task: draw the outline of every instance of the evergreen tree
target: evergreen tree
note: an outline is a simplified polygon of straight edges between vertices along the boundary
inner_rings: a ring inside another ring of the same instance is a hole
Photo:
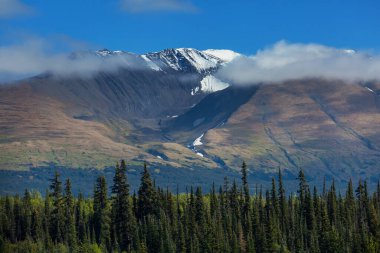
[[[194,206],[195,212],[195,220],[199,226],[203,225],[205,215],[204,212],[203,194],[202,193],[201,187],[197,187],[196,189],[195,198],[195,202]]]
[[[51,200],[50,199],[50,195],[48,190],[46,190],[45,197],[44,208],[43,223],[44,241],[45,247],[48,248],[48,245],[49,247],[51,241],[50,230],[51,212],[51,208],[50,204]]]
[[[336,224],[337,214],[337,203],[336,196],[335,181],[333,180],[331,187],[328,193],[327,199],[328,215],[329,213],[330,222],[333,226],[334,225]]]
[[[60,243],[64,241],[64,228],[65,220],[63,207],[64,203],[63,204],[62,189],[62,183],[60,180],[60,174],[56,171],[53,179],[51,179],[51,183],[50,187],[53,204],[50,216],[50,233],[52,240],[56,243]]]
[[[110,236],[110,217],[108,201],[107,194],[107,187],[106,180],[104,176],[99,176],[96,181],[94,192],[94,203],[93,207],[94,215],[94,230],[95,234],[96,242],[104,247],[109,251],[112,251]]]
[[[278,176],[279,187],[278,191],[279,205],[279,217],[280,229],[282,232],[283,241],[286,241],[287,228],[287,204],[284,186],[283,185],[281,169],[279,169]]]
[[[298,188],[299,197],[302,209],[304,207],[305,195],[308,185],[307,186],[306,178],[302,169],[299,172],[298,178],[299,182],[299,190]]]
[[[178,185],[177,186],[177,194],[176,198],[177,212],[177,219],[176,221],[178,225],[177,226],[176,246],[176,252],[179,253],[185,253],[186,251],[185,232],[184,232],[182,216],[180,202],[179,198]]]
[[[117,163],[116,167],[114,179],[114,184],[112,188],[112,193],[114,194],[113,205],[114,212],[113,223],[115,227],[117,239],[118,244],[121,251],[131,251],[136,245],[137,241],[136,224],[135,217],[133,216],[132,207],[129,198],[129,185],[127,181],[126,170],[126,165],[124,160],[122,160],[120,166]]]
[[[87,242],[88,235],[87,237],[86,221],[85,204],[84,198],[82,193],[80,193],[78,197],[78,200],[75,209],[75,214],[76,218],[75,219],[76,223],[77,241],[83,243]]]
[[[247,217],[249,216],[250,198],[248,181],[247,174],[247,166],[245,162],[243,160],[242,167],[242,183],[244,195],[243,214],[243,216]]]
[[[23,240],[32,238],[31,237],[32,229],[32,206],[30,192],[26,189],[24,193],[23,201],[23,205],[22,210],[23,210],[22,229],[22,238]]]
[[[76,249],[76,236],[75,223],[75,219],[74,210],[75,212],[74,200],[71,189],[71,183],[70,179],[67,179],[65,185],[64,207],[65,222],[64,226],[65,234],[64,238],[70,249],[73,251]]]
[[[137,214],[139,219],[143,219],[142,218],[152,214],[158,214],[157,210],[156,201],[156,195],[155,190],[153,187],[153,183],[150,176],[149,172],[148,172],[146,163],[144,163],[144,167],[143,171],[141,175],[141,181],[138,193],[138,210]]]

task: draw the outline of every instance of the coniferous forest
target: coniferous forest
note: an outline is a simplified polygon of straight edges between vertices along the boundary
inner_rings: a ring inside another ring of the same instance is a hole
[[[227,178],[222,186],[213,186],[206,195],[201,188],[189,188],[187,193],[177,194],[155,186],[146,166],[142,172],[140,186],[137,193],[131,193],[127,178],[125,161],[116,165],[112,186],[108,186],[104,177],[99,177],[94,184],[94,192],[92,198],[85,198],[80,194],[75,198],[71,191],[71,183],[69,179],[62,183],[58,173],[52,178],[50,188],[43,199],[40,193],[26,190],[23,196],[0,196],[0,252],[162,252],[322,252],[380,252],[380,184],[374,193],[368,193],[366,181],[350,182],[344,193],[338,193],[333,182],[330,186],[324,185],[322,192],[318,192],[316,187],[310,187],[302,170],[299,171],[298,179],[299,185],[297,194],[288,194],[283,183],[280,169],[277,180],[273,179],[271,189],[263,191],[260,186],[251,196],[245,162],[242,166],[241,182],[229,182]],[[111,188],[111,195],[107,194]]]

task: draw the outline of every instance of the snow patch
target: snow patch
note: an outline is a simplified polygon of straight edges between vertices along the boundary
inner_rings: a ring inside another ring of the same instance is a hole
[[[204,134],[203,132],[203,134],[194,140],[193,145],[194,146],[199,146],[204,144],[201,142],[202,137],[203,139]]]
[[[203,137],[205,133],[202,134],[202,135],[195,139],[193,143],[191,144],[193,145],[188,145],[187,147],[191,149],[195,154],[201,157],[204,157],[204,155],[201,151],[197,149],[197,146],[199,146],[203,145],[202,140]]]
[[[204,92],[213,92],[225,89],[230,86],[228,83],[223,82],[211,75],[208,75],[201,80],[201,90]]]
[[[191,90],[191,95],[193,95],[197,94],[198,90],[199,92],[199,87],[197,87]]]
[[[157,158],[162,160],[164,159],[160,156],[157,156]]]
[[[374,91],[368,87],[366,87],[367,90],[373,93],[374,93]]]

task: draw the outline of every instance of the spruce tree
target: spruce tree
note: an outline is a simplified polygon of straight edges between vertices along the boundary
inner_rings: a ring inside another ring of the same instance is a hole
[[[116,166],[114,180],[113,178],[114,183],[112,188],[113,198],[113,205],[114,213],[113,222],[115,227],[118,244],[121,251],[131,251],[136,245],[137,234],[136,231],[136,223],[135,218],[132,211],[132,207],[129,198],[129,185],[127,181],[126,170],[126,165],[124,160],[122,160],[120,166],[117,164]]]
[[[45,197],[44,206],[43,225],[44,237],[45,235],[44,242],[46,248],[47,248],[51,242],[50,230],[51,212],[51,204],[50,195],[48,190],[46,190]]]
[[[244,217],[248,217],[249,216],[250,198],[248,181],[247,172],[247,166],[245,162],[243,160],[242,167],[242,171],[241,169],[242,175],[242,183],[244,195],[243,215]]]
[[[278,191],[279,205],[279,212],[280,228],[282,232],[283,241],[284,239],[286,242],[287,227],[287,204],[284,186],[283,185],[281,169],[279,169],[278,176],[278,181],[279,187]]]
[[[137,214],[139,219],[143,219],[142,218],[152,214],[158,214],[157,210],[156,201],[156,195],[155,190],[153,187],[153,183],[147,168],[147,164],[145,162],[144,164],[144,168],[142,173],[141,174],[141,179],[140,186],[138,192],[138,210]]]
[[[196,188],[195,199],[195,220],[199,226],[203,225],[204,219],[205,218],[204,209],[203,196],[202,192],[201,187],[198,187]]]
[[[273,206],[275,214],[277,219],[277,215],[279,211],[279,206],[277,194],[275,179],[272,176],[272,181],[271,198],[271,202]]]
[[[333,180],[332,184],[327,196],[327,205],[330,222],[332,225],[336,225],[337,213],[337,204],[336,193],[335,184],[335,180]]]
[[[28,239],[31,237],[32,221],[32,208],[31,197],[30,192],[26,189],[24,193],[23,202],[23,208],[22,206],[23,213],[22,226],[23,224],[22,231],[23,229],[22,238],[23,240]]]
[[[53,203],[51,212],[50,217],[50,234],[53,241],[53,242],[58,243],[63,242],[64,236],[64,228],[65,220],[63,206],[62,187],[62,183],[60,180],[60,174],[56,171],[53,179],[51,179],[51,186],[50,184],[51,195]]]
[[[110,234],[110,217],[108,201],[107,194],[107,189],[106,178],[103,176],[99,176],[96,181],[94,192],[94,202],[93,206],[94,216],[94,229],[96,241],[99,245],[104,246],[109,252],[113,248],[111,247]]]
[[[79,193],[78,200],[76,204],[75,211],[75,216],[77,236],[77,241],[81,243],[83,243],[87,242],[88,234],[86,223],[85,202],[84,198],[82,193]]]
[[[75,251],[76,247],[76,240],[75,219],[75,214],[74,216],[75,206],[74,199],[72,193],[71,187],[71,183],[70,179],[67,179],[65,185],[64,207],[65,222],[64,226],[65,234],[64,238],[69,247],[72,251]]]
[[[298,178],[299,182],[299,187],[298,191],[299,195],[299,199],[301,203],[301,207],[304,207],[304,201],[306,189],[308,187],[307,185],[306,178],[302,169],[299,172]]]
[[[184,229],[182,224],[183,224],[181,208],[179,198],[178,185],[177,187],[176,206],[177,206],[176,211],[177,209],[177,229],[176,248],[176,252],[181,253],[185,253],[186,251],[186,247],[185,234]]]

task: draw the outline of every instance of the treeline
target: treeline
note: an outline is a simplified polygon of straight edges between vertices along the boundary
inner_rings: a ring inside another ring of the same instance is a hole
[[[324,185],[322,193],[318,193],[316,188],[310,189],[302,169],[299,173],[299,186],[298,193],[294,195],[286,195],[280,170],[277,181],[273,178],[271,190],[257,189],[254,195],[250,195],[247,177],[247,167],[243,162],[241,183],[225,181],[223,185],[217,188],[213,186],[209,194],[204,195],[200,187],[192,188],[185,194],[173,194],[169,191],[155,186],[145,165],[142,173],[140,186],[137,193],[130,193],[127,179],[125,162],[121,161],[115,168],[111,196],[108,196],[108,188],[104,177],[99,177],[95,182],[93,198],[85,199],[81,194],[75,199],[71,191],[71,183],[69,179],[62,183],[57,172],[51,181],[51,185],[44,199],[39,193],[26,191],[24,196],[0,196],[0,252],[152,252],[157,253],[182,252],[327,252],[380,252],[380,184],[372,195],[368,193],[366,181],[359,181],[355,188],[350,181],[344,194],[336,193],[334,182],[328,188]]]

